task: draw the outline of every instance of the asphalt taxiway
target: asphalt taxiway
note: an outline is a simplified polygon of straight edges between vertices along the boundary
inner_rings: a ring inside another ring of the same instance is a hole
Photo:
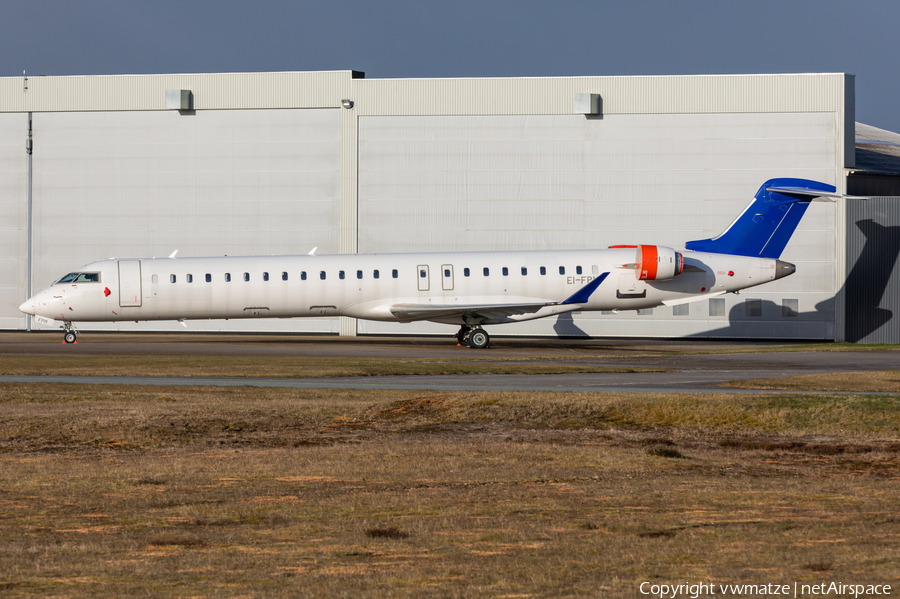
[[[473,359],[519,358],[531,363],[559,363],[561,357],[568,362],[603,367],[666,368],[667,372],[609,372],[527,375],[455,375],[312,378],[94,376],[89,371],[71,376],[0,376],[0,382],[50,382],[72,384],[173,385],[282,387],[299,388],[549,391],[566,392],[634,392],[740,393],[744,391],[720,387],[722,382],[745,379],[856,371],[900,369],[900,351],[804,351],[796,344],[781,342],[748,342],[691,340],[593,339],[586,340],[506,338],[495,339],[491,350],[472,350],[458,346],[449,338],[355,337],[267,335],[83,334],[78,345],[61,344],[58,333],[0,333],[0,367],[4,355],[28,355],[39,361],[42,356],[106,356],[113,362],[117,356],[296,356],[323,356],[352,358],[371,357],[402,360],[406,358]]]

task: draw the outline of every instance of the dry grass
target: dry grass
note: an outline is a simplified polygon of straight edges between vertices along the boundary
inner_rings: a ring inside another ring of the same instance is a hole
[[[723,386],[735,388],[754,389],[777,389],[784,390],[840,392],[844,391],[865,392],[900,393],[900,371],[875,371],[832,373],[773,378],[761,378],[727,382]]]
[[[5,596],[338,597],[635,597],[641,581],[785,582],[835,580],[898,584],[900,526],[895,507],[900,485],[900,400],[888,397],[731,396],[559,394],[200,388],[131,389],[122,387],[0,384],[0,588]],[[667,449],[690,459],[647,454],[651,448]]]
[[[254,356],[187,355],[183,356],[121,356],[113,360],[106,356],[42,356],[38,361],[32,356],[0,356],[0,375],[39,376],[76,376],[84,374],[95,376],[174,376],[282,377],[303,378],[411,375],[485,374],[558,374],[592,372],[669,372],[666,368],[611,367],[572,362],[570,358],[494,358],[490,359],[466,357],[456,359],[408,358],[377,358]]]

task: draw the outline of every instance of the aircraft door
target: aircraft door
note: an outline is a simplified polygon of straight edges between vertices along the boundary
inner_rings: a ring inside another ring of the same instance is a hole
[[[140,307],[142,298],[141,277],[141,264],[139,260],[119,260],[118,264],[120,307]]]
[[[430,287],[429,284],[430,277],[429,274],[429,269],[428,265],[419,265],[417,268],[417,273],[418,291],[428,291]]]
[[[446,291],[454,289],[453,266],[445,264],[441,266],[442,276],[442,289]]]

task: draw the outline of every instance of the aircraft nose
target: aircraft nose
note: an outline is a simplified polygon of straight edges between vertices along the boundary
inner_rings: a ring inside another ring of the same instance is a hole
[[[35,302],[33,297],[27,300],[18,307],[19,311],[31,315],[35,315]]]

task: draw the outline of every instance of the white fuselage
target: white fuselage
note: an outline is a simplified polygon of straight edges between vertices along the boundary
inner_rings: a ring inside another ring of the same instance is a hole
[[[371,320],[402,322],[414,319],[395,307],[405,305],[502,305],[556,303],[528,313],[483,318],[475,324],[496,324],[540,318],[573,310],[633,310],[687,302],[762,284],[776,279],[776,260],[699,252],[684,252],[684,272],[668,280],[638,280],[635,273],[635,249],[486,252],[180,258],[163,258],[97,261],[86,266],[80,272],[99,273],[99,282],[57,282],[21,305],[24,312],[51,319],[72,322],[308,317],[341,315]],[[558,304],[604,273],[610,273],[584,303]],[[467,324],[460,315],[422,318],[450,324]]]

